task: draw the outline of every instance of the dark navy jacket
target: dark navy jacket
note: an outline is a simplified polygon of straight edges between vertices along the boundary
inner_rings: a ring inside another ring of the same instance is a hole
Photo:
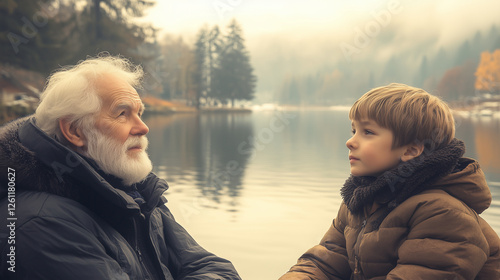
[[[0,226],[0,279],[104,279],[240,279],[232,264],[228,261],[204,250],[175,220],[165,204],[166,200],[162,195],[168,188],[167,183],[152,173],[142,182],[135,186],[147,203],[140,205],[123,190],[112,185],[112,181],[93,167],[91,163],[42,132],[35,124],[33,118],[24,118],[10,123],[0,128],[0,219],[4,225]]]

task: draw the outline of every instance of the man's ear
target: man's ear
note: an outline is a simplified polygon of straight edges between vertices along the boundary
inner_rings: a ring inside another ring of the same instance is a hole
[[[78,128],[71,122],[66,118],[62,118],[60,119],[59,120],[59,127],[63,135],[69,143],[73,144],[76,147],[81,147],[85,145],[86,141],[85,137],[80,128]]]
[[[417,157],[421,155],[424,149],[424,145],[418,144],[409,144],[411,145],[407,145],[403,155],[401,158],[402,161],[405,162]]]

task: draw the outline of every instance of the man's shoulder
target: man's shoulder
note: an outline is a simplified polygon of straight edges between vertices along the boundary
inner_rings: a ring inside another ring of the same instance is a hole
[[[33,117],[33,115],[29,115],[24,117],[13,120],[4,124],[0,126],[0,138],[5,136],[8,134],[15,133],[19,127]]]
[[[74,200],[57,195],[45,192],[33,191],[20,191],[0,200],[0,211],[11,216],[7,218],[15,218],[18,227],[35,219],[57,219],[69,223],[84,224],[94,220],[92,212],[86,208],[86,207]]]

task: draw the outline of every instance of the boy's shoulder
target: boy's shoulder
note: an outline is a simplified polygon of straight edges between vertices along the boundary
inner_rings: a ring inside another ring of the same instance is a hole
[[[428,189],[421,192],[410,197],[404,202],[400,205],[404,207],[409,206],[418,210],[418,208],[437,209],[453,209],[465,212],[471,213],[475,213],[472,208],[468,206],[465,202],[454,196],[442,189]]]
[[[480,167],[479,163],[475,160],[470,158],[460,158],[453,172],[436,181],[436,182],[428,186],[429,191],[436,189],[442,190],[451,197],[465,204],[479,214],[486,210],[490,205],[492,200],[492,196],[484,174]]]
[[[454,171],[431,184],[423,186],[423,191],[409,197],[397,207],[399,211],[395,212],[407,212],[411,215],[419,214],[430,215],[444,211],[453,211],[472,216],[475,218],[490,206],[492,197],[484,175],[477,161],[467,158],[461,158],[457,167]]]
[[[492,196],[484,174],[476,160],[468,158],[460,158],[454,170],[449,174],[433,182],[420,187],[423,191],[408,197],[402,204],[408,205],[413,204],[419,207],[426,205],[432,205],[443,208],[452,208],[465,210],[471,209],[480,214],[490,206],[492,200]]]

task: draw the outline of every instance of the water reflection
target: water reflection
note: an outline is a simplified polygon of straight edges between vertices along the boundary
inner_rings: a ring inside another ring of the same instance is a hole
[[[477,159],[485,175],[492,194],[493,200],[491,206],[482,215],[499,234],[500,234],[500,200],[500,147],[497,140],[500,139],[500,118],[472,116],[466,114],[456,116],[457,128],[457,137],[465,141],[467,150],[465,155]]]
[[[228,197],[237,197],[242,187],[242,179],[244,175],[246,166],[248,162],[249,154],[238,152],[238,146],[253,135],[253,128],[249,114],[215,114],[198,115],[199,130],[201,131],[200,140],[201,154],[198,158],[198,167],[197,184],[200,188],[203,194],[217,201],[223,191]]]
[[[169,178],[169,184],[195,183],[203,197],[219,203],[222,195],[232,198],[238,197],[242,186],[242,181],[250,154],[238,152],[238,146],[253,136],[253,127],[250,114],[177,114],[164,116],[156,115],[145,117],[145,121],[150,128],[150,149],[151,159],[155,165],[155,169],[162,178]],[[233,199],[231,203],[236,203]]]
[[[494,181],[500,181],[500,147],[498,144],[498,139],[500,139],[500,118],[469,116],[457,116],[457,137],[465,141],[467,150],[465,155],[475,158],[480,164],[488,179]]]
[[[500,139],[500,119],[488,119],[490,120],[476,121],[475,130],[476,154],[477,152],[478,159],[482,166],[485,171],[489,174],[491,179],[496,181],[500,180],[500,177],[498,173],[500,170],[500,157],[497,155],[500,155],[500,147],[498,144],[498,139]]]

